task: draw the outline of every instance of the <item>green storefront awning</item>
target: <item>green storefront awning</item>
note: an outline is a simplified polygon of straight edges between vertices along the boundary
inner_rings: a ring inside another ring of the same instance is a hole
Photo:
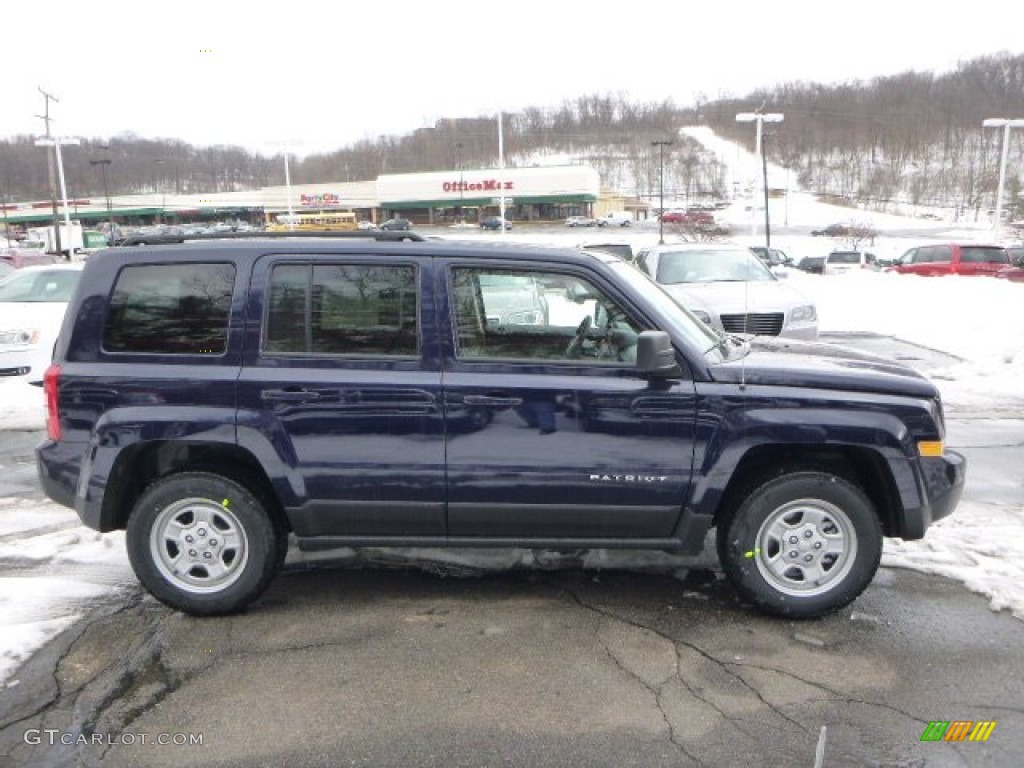
[[[105,220],[111,216],[136,216],[155,215],[163,213],[163,209],[156,207],[146,207],[144,208],[113,208],[109,214],[106,210],[70,211],[69,214],[72,221],[79,220]],[[30,213],[8,211],[5,220],[12,224],[21,223],[48,223],[53,221],[53,214],[51,210],[42,211],[38,209]],[[59,207],[57,216],[63,224],[64,218],[64,211]]]
[[[498,205],[496,196],[492,194],[485,197],[467,197],[460,199],[447,198],[439,200],[411,200],[381,201],[380,207],[398,210],[404,210],[424,208],[483,207],[488,207]],[[551,204],[596,203],[598,199],[597,195],[583,194],[567,194],[563,195],[530,196],[514,195],[508,195],[509,205],[532,204]]]

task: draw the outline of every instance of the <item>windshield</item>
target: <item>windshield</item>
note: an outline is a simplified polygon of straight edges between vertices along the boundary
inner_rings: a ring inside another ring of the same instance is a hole
[[[660,328],[676,338],[681,338],[688,344],[705,353],[715,350],[720,360],[728,356],[728,350],[722,336],[701,321],[680,304],[659,285],[643,272],[634,266],[621,261],[609,264],[631,287],[650,302],[670,327]]]
[[[688,250],[678,251],[659,252],[657,264],[657,282],[664,284],[751,281],[775,281],[775,277],[759,258],[748,249],[724,250]]]
[[[18,272],[0,281],[0,302],[68,302],[80,275],[79,270],[46,270],[48,271]]]

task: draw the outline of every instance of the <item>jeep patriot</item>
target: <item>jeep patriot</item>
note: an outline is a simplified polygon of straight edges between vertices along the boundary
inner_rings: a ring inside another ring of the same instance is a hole
[[[905,366],[825,344],[731,336],[710,329],[635,267],[602,251],[386,237],[353,233],[362,237],[257,237],[102,250],[90,257],[72,298],[44,385],[48,410],[47,439],[36,451],[44,491],[99,532],[125,529],[129,559],[141,583],[164,604],[197,616],[236,612],[258,598],[282,566],[291,535],[303,549],[382,546],[420,547],[643,548],[696,554],[713,527],[722,567],[740,595],[765,613],[797,618],[823,615],[849,604],[869,584],[879,565],[883,536],[920,539],[931,523],[952,513],[964,486],[965,459],[944,447],[943,407],[934,383]]]

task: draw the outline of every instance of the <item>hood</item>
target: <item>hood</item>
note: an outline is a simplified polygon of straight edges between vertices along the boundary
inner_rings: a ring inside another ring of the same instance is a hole
[[[33,328],[59,331],[67,305],[65,302],[0,302],[0,330],[4,331],[16,329]]]
[[[734,282],[685,283],[663,285],[666,291],[684,306],[690,309],[699,309],[712,314],[734,314],[786,312],[795,306],[808,305],[814,303],[793,287],[775,279],[766,281]]]
[[[715,381],[737,383],[742,380],[751,385],[802,387],[888,394],[934,399],[938,397],[938,391],[934,384],[923,375],[904,365],[876,356],[821,342],[804,342],[768,337],[757,337],[751,341],[749,354],[712,366],[710,370]]]

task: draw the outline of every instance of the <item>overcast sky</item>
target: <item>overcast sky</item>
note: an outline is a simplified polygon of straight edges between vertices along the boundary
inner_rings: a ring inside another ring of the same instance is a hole
[[[160,4],[106,0],[7,3],[0,21],[0,46],[6,66],[0,114],[0,137],[43,133],[44,89],[61,100],[51,106],[54,134],[102,139],[129,132],[145,137],[178,138],[197,145],[235,144],[272,154],[279,142],[290,142],[298,155],[327,150],[381,135],[401,135],[445,117],[472,117],[531,107],[554,108],[583,94],[621,95],[633,102],[671,101],[685,107],[700,93],[711,99],[796,80],[828,83],[917,71],[947,72],[977,56],[1021,52],[1020,23],[999,23],[995,12],[955,14],[935,2],[878,0],[827,6],[805,0],[685,2],[662,4],[522,0],[505,5],[461,0],[422,1],[265,3],[185,0]],[[1024,15],[1000,3],[1002,15]]]

